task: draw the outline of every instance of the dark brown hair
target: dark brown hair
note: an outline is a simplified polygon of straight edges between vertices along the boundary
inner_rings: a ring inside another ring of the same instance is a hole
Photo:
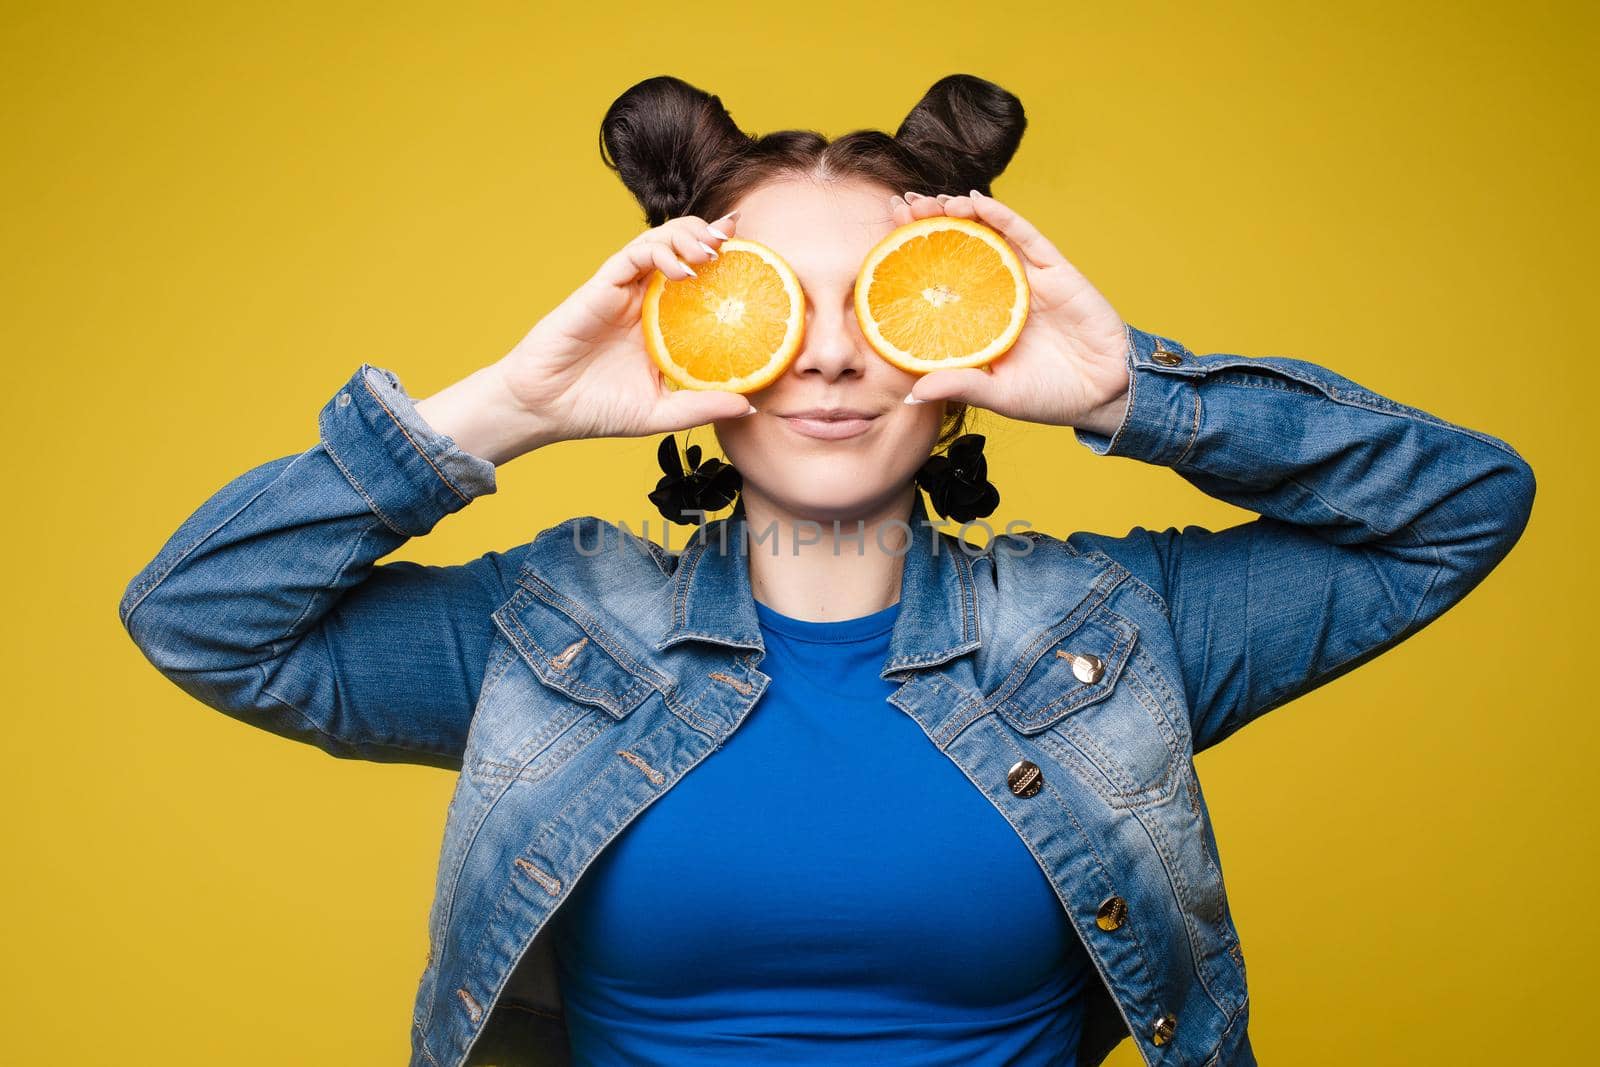
[[[638,201],[651,228],[683,214],[718,219],[757,185],[783,177],[800,176],[823,180],[863,178],[897,192],[962,195],[975,188],[986,194],[1015,154],[1027,124],[1020,99],[990,81],[967,74],[951,74],[932,84],[893,134],[863,128],[831,140],[814,130],[788,129],[753,137],[741,131],[718,97],[671,76],[650,77],[632,86],[613,102],[601,122],[600,154]],[[968,405],[954,401],[947,411],[937,446],[947,443],[963,431]]]

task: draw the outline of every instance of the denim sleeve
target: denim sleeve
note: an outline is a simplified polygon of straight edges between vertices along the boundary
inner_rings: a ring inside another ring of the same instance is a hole
[[[1098,549],[1127,567],[1163,599],[1175,638],[1198,753],[1256,718],[1352,670],[1408,638],[1466,596],[1510,551],[1529,522],[1536,482],[1529,464],[1506,442],[1390,400],[1312,362],[1286,357],[1195,353],[1171,339],[1128,327],[1129,398],[1123,421],[1111,436],[1077,428],[1075,438],[1093,452],[1169,466],[1203,492],[1258,514],[1259,518],[1217,532],[1195,526],[1157,531],[1135,526],[1125,537],[1076,532],[1067,540],[1082,551]]]
[[[464,451],[426,424],[392,372],[364,363],[319,413],[320,440],[310,450],[264,463],[227,483],[191,514],[126,588],[119,605],[120,619],[141,651],[162,674],[203,703],[257,727],[318,747],[334,756],[458,769],[492,639],[491,612],[511,594],[517,555],[492,552],[460,566],[375,562],[496,486],[494,464]]]

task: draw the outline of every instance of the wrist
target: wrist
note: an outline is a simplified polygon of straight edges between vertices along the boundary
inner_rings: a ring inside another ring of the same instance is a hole
[[[451,438],[459,448],[498,466],[551,442],[542,432],[538,421],[518,403],[504,381],[501,364],[497,363],[482,368],[414,405],[418,414],[438,432]]]
[[[1108,437],[1112,436],[1121,425],[1126,415],[1129,396],[1128,390],[1125,388],[1111,399],[1091,409],[1073,422],[1074,428],[1101,434]]]

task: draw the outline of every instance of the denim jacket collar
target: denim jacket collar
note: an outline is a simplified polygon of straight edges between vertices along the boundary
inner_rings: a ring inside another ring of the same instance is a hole
[[[880,676],[913,668],[931,667],[977,649],[981,643],[971,560],[954,537],[942,533],[930,519],[921,492],[917,492],[908,521],[912,538],[902,558],[901,608],[891,635],[889,654]],[[746,541],[747,525],[742,498],[729,516],[708,523],[681,556],[675,574],[669,627],[654,647],[659,652],[690,638],[764,651],[749,575],[748,553],[772,550],[770,542]]]

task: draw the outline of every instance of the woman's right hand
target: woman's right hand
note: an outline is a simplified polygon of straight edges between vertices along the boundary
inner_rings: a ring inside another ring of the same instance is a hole
[[[712,421],[747,415],[752,408],[745,396],[730,391],[676,389],[661,373],[645,348],[641,323],[643,292],[655,269],[674,280],[690,276],[683,266],[710,262],[722,240],[732,236],[737,212],[709,223],[695,216],[682,216],[639,234],[606,260],[590,279],[535,325],[497,367],[514,402],[538,427],[539,443],[595,437],[648,435],[685,429]]]

